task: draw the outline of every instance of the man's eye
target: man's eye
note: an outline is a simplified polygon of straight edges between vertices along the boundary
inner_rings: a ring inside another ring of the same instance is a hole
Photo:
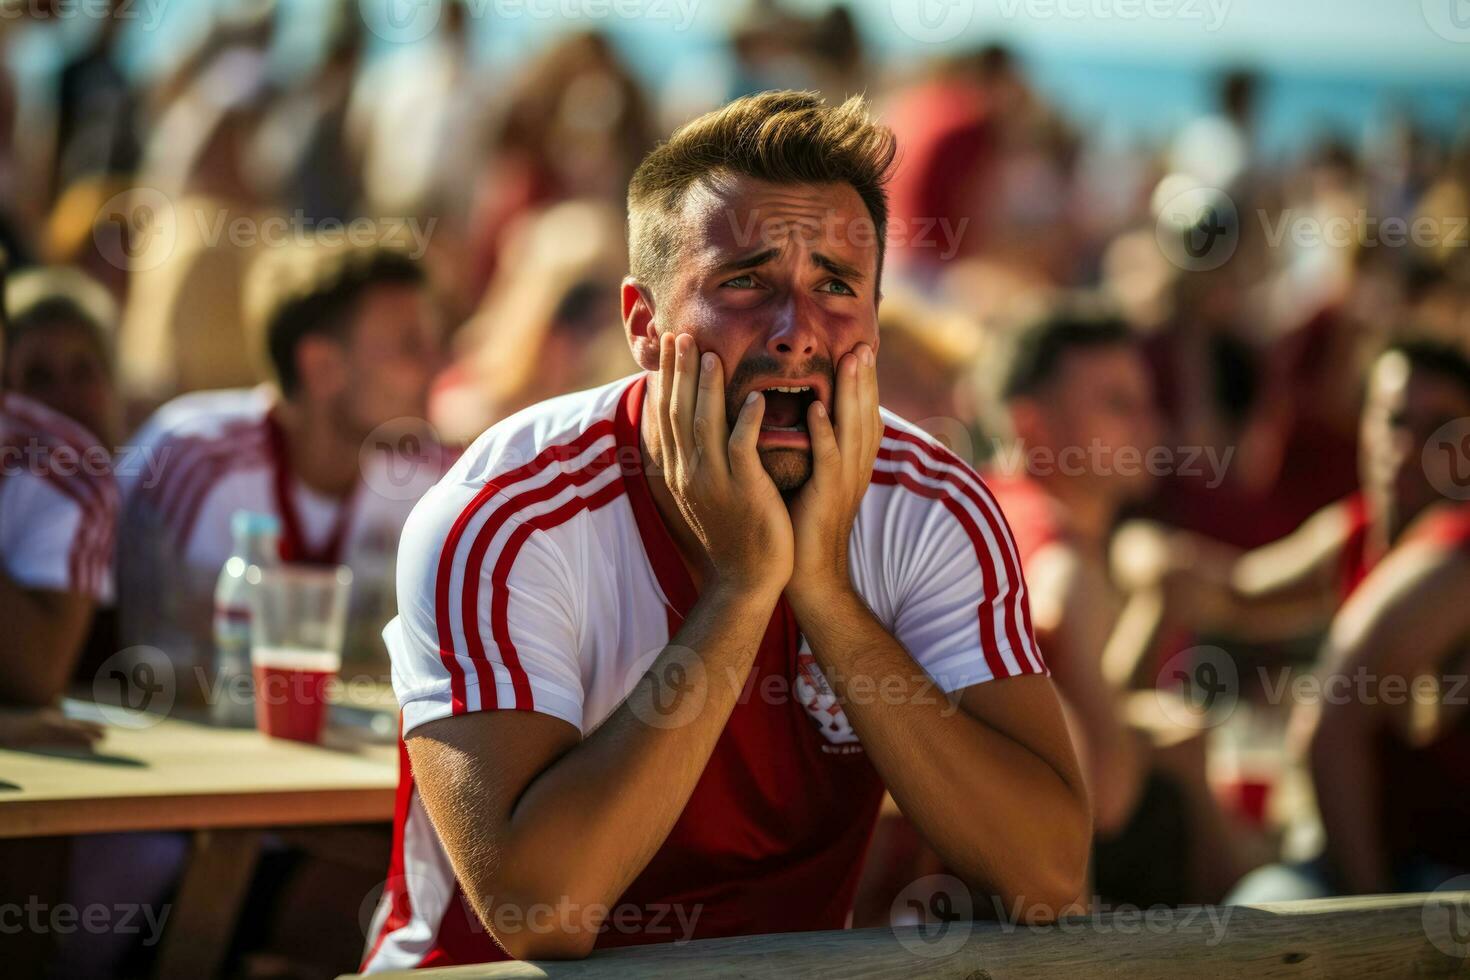
[[[753,276],[746,274],[728,280],[721,284],[722,288],[726,287],[738,289],[746,289],[754,287],[755,283]]]
[[[834,279],[826,282],[819,288],[826,291],[832,292],[838,295],[855,296],[855,291],[844,282],[840,280]]]

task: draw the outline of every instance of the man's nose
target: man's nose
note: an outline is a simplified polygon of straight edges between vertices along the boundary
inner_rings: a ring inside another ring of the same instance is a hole
[[[788,302],[782,308],[772,324],[766,339],[766,351],[773,356],[792,355],[807,357],[816,353],[817,337],[810,318],[802,314],[795,302]]]

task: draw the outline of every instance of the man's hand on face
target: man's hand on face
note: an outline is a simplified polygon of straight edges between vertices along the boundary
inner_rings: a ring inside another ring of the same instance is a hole
[[[784,500],[762,465],[757,448],[764,407],[763,396],[754,391],[741,408],[732,433],[727,426],[723,369],[718,357],[709,351],[701,356],[692,337],[668,333],[660,338],[660,378],[657,407],[661,463],[665,481],[684,519],[703,546],[714,574],[706,590],[730,589],[747,594],[777,596],[790,579],[793,565],[793,530]]]
[[[878,401],[876,359],[872,347],[861,343],[837,363],[834,403],[835,427],[819,399],[808,408],[807,427],[812,445],[812,475],[791,502],[790,511],[794,531],[795,553],[793,573],[785,593],[796,607],[830,598],[836,590],[852,588],[847,563],[848,542],[855,518],[868,486],[883,433]]]

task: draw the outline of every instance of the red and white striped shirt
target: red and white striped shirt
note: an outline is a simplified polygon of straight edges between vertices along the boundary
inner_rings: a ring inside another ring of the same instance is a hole
[[[647,487],[638,444],[646,381],[643,376],[536,405],[490,428],[416,507],[404,530],[398,566],[399,615],[386,632],[405,735],[429,720],[480,710],[539,710],[589,732],[611,714],[679,628],[698,596]],[[744,692],[677,826],[619,904],[641,928],[608,928],[598,946],[844,927],[883,787],[782,599],[771,618]],[[886,435],[852,534],[850,560],[853,583],[870,608],[935,682],[937,696],[998,677],[1046,672],[1032,635],[1024,585],[1009,530],[988,491],[972,470],[918,429],[885,412]],[[403,750],[391,871],[371,932],[364,969],[371,971],[505,958],[463,899],[446,854],[424,811]],[[693,935],[652,924],[672,907],[687,912]]]
[[[9,577],[28,588],[83,594],[102,602],[112,601],[112,558],[118,510],[118,491],[113,477],[111,454],[85,427],[31,399],[12,393],[0,393],[0,563]]]

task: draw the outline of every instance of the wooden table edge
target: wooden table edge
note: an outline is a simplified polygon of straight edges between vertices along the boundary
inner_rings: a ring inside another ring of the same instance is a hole
[[[396,787],[350,789],[314,789],[251,793],[247,803],[238,794],[222,793],[91,798],[81,797],[35,800],[16,800],[0,802],[0,839],[28,838],[123,832],[277,827],[392,821]]]

